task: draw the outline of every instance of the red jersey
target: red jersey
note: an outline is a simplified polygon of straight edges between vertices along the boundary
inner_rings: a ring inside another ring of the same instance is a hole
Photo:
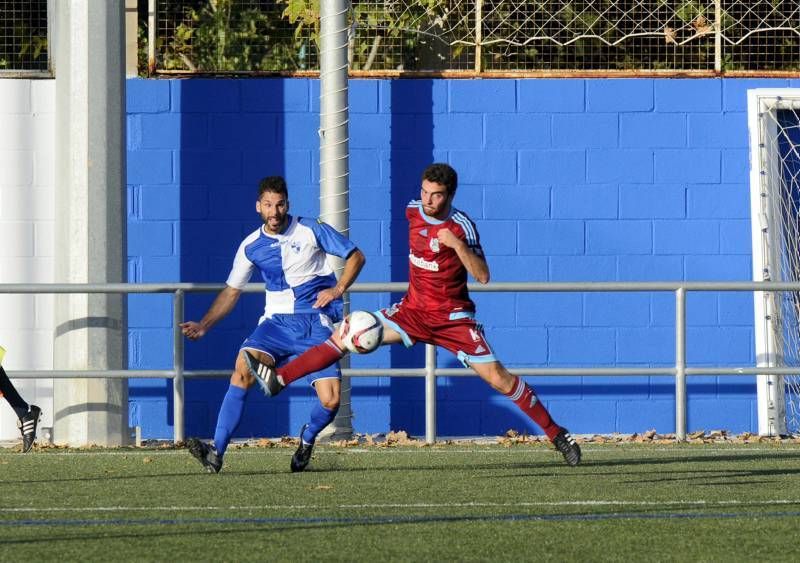
[[[466,214],[454,208],[445,220],[439,220],[425,215],[420,200],[413,200],[407,205],[406,216],[409,222],[409,289],[405,302],[411,307],[422,310],[454,313],[475,311],[475,306],[468,293],[467,286],[467,271],[454,249],[441,245],[437,237],[438,230],[446,227],[458,238],[466,242],[469,248],[479,256],[483,256],[478,233],[474,223]]]

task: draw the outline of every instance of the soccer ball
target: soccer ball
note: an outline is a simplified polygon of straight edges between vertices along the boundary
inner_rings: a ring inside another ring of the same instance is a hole
[[[339,330],[339,335],[346,348],[351,352],[360,354],[373,352],[382,342],[383,338],[383,326],[380,320],[372,313],[365,311],[353,311],[341,324]]]

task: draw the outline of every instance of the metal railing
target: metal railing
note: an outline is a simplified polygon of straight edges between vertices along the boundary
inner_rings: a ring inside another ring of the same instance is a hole
[[[515,374],[526,376],[671,376],[675,378],[675,433],[678,440],[686,439],[686,377],[716,375],[738,376],[798,374],[800,368],[736,367],[689,367],[686,363],[686,292],[733,291],[800,291],[800,282],[696,282],[676,281],[665,282],[498,282],[485,285],[469,284],[470,292],[673,292],[675,296],[675,365],[671,367],[655,367],[537,368],[509,367]],[[168,378],[173,380],[174,443],[185,440],[184,409],[184,384],[186,378],[230,376],[230,370],[184,370],[184,338],[178,324],[184,320],[185,293],[202,293],[217,292],[224,288],[224,284],[167,283],[162,284],[0,284],[0,294],[116,294],[173,293],[173,370],[46,370],[9,372],[13,378]],[[426,442],[434,443],[436,439],[436,378],[440,376],[475,376],[474,371],[464,368],[436,368],[435,345],[426,345],[424,368],[344,369],[341,374],[352,377],[425,377],[425,414]],[[407,283],[358,283],[349,288],[351,293],[374,293],[405,292]],[[263,284],[249,284],[244,291],[250,293],[263,293]]]

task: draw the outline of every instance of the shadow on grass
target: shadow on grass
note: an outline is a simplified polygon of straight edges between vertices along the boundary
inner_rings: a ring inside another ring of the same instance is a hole
[[[254,476],[258,477],[271,476],[285,476],[295,475],[299,478],[301,474],[292,474],[288,468],[290,454],[286,459],[286,469],[244,470],[223,470],[219,475],[209,474],[198,465],[197,469],[183,472],[171,472],[131,475],[110,475],[106,474],[81,477],[50,477],[39,479],[0,479],[0,485],[50,483],[74,483],[101,481],[159,479],[177,477],[201,477],[207,474],[209,479],[219,479]],[[428,471],[437,472],[446,469],[450,471],[465,471],[472,472],[484,470],[510,470],[540,468],[545,469],[561,466],[567,468],[560,459],[556,460],[554,451],[554,461],[503,463],[499,462],[475,464],[458,467],[447,466],[442,464],[432,465],[422,465],[395,467],[381,467],[377,468],[373,466],[353,467],[325,467],[324,463],[320,465],[311,465],[303,474],[316,474],[396,472],[424,472]]]
[[[719,467],[691,469],[668,469],[668,475],[662,466],[692,463],[712,463],[717,466],[723,463],[733,463],[762,462],[766,460],[800,460],[800,451],[732,454],[713,455],[667,456],[646,459],[636,458],[605,460],[593,459],[585,453],[581,464],[578,468],[567,467],[557,452],[548,450],[536,450],[537,454],[549,455],[546,459],[510,462],[494,461],[456,466],[441,464],[433,464],[378,467],[367,465],[352,467],[340,467],[335,462],[315,460],[304,473],[317,474],[347,474],[389,472],[434,472],[443,470],[472,472],[483,471],[528,471],[523,475],[509,475],[505,473],[494,475],[483,475],[484,478],[578,476],[585,477],[589,475],[600,476],[643,477],[630,482],[647,482],[676,481],[708,478],[698,474],[717,474],[721,480],[737,476],[763,477],[800,474],[800,465],[795,469],[785,468],[763,469],[738,469],[734,467]],[[225,469],[218,475],[207,474],[199,467],[186,471],[142,474],[116,475],[103,474],[80,477],[63,477],[51,476],[39,479],[0,479],[0,484],[6,485],[48,483],[75,483],[101,481],[146,480],[179,477],[200,477],[207,475],[209,479],[220,479],[242,477],[289,476],[288,463],[291,454],[287,452],[286,461],[287,469],[241,470]],[[651,467],[658,468],[659,477],[650,479],[642,472],[599,472],[590,470],[600,468]],[[547,470],[547,473],[531,472],[531,470]],[[555,469],[561,469],[558,475],[551,472]]]
[[[597,467],[607,466],[614,467],[632,465],[657,465],[681,463],[736,462],[743,462],[762,461],[775,458],[800,460],[800,450],[792,451],[776,451],[771,452],[745,453],[740,455],[730,454],[716,454],[681,456],[667,456],[656,458],[634,458],[626,459],[616,458],[612,460],[602,460],[590,459],[585,452],[582,465],[589,465]]]
[[[278,517],[264,518],[254,517],[242,518],[166,519],[162,518],[144,519],[16,521],[12,523],[0,523],[7,531],[11,528],[39,528],[75,526],[77,534],[47,534],[48,544],[58,540],[62,542],[123,539],[145,539],[149,542],[158,537],[176,538],[176,530],[157,532],[146,530],[139,533],[113,533],[89,534],[86,526],[201,526],[203,529],[180,530],[180,537],[197,536],[224,535],[228,537],[257,534],[281,534],[289,532],[306,532],[344,528],[351,532],[357,527],[395,526],[429,524],[531,522],[584,522],[618,520],[674,520],[780,518],[798,518],[800,511],[755,511],[751,509],[765,507],[764,503],[749,503],[728,507],[723,511],[718,510],[708,511],[708,506],[682,506],[678,503],[666,507],[653,507],[629,508],[622,512],[613,506],[600,507],[588,512],[529,513],[454,515],[383,515],[354,518],[344,517]],[[0,540],[0,545],[21,545],[41,542],[41,537],[20,539],[6,538]],[[244,530],[241,525],[255,525]]]
[[[800,467],[793,469],[755,469],[751,470],[729,469],[703,469],[679,471],[672,471],[660,474],[659,478],[647,478],[631,479],[622,482],[631,483],[663,483],[673,481],[677,482],[696,481],[702,481],[699,483],[695,483],[691,486],[714,486],[721,484],[731,487],[735,486],[750,485],[760,482],[765,484],[774,482],[765,478],[769,477],[792,476],[800,475]],[[764,478],[758,481],[753,478]],[[746,479],[746,481],[737,481],[740,479]]]

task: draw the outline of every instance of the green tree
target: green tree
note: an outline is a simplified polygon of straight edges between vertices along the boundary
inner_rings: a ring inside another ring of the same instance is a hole
[[[655,0],[649,4],[636,0],[531,0],[524,2],[508,0],[481,0],[482,70],[530,71],[543,70],[712,70],[714,66],[714,12],[707,0]],[[318,69],[320,0],[159,0],[158,9],[157,67],[162,70],[207,73],[244,72],[292,72]],[[351,0],[349,53],[350,69],[361,71],[414,71],[473,70],[476,50],[476,0]],[[800,68],[800,27],[789,6],[779,0],[727,0],[721,19],[724,70],[795,70]]]

